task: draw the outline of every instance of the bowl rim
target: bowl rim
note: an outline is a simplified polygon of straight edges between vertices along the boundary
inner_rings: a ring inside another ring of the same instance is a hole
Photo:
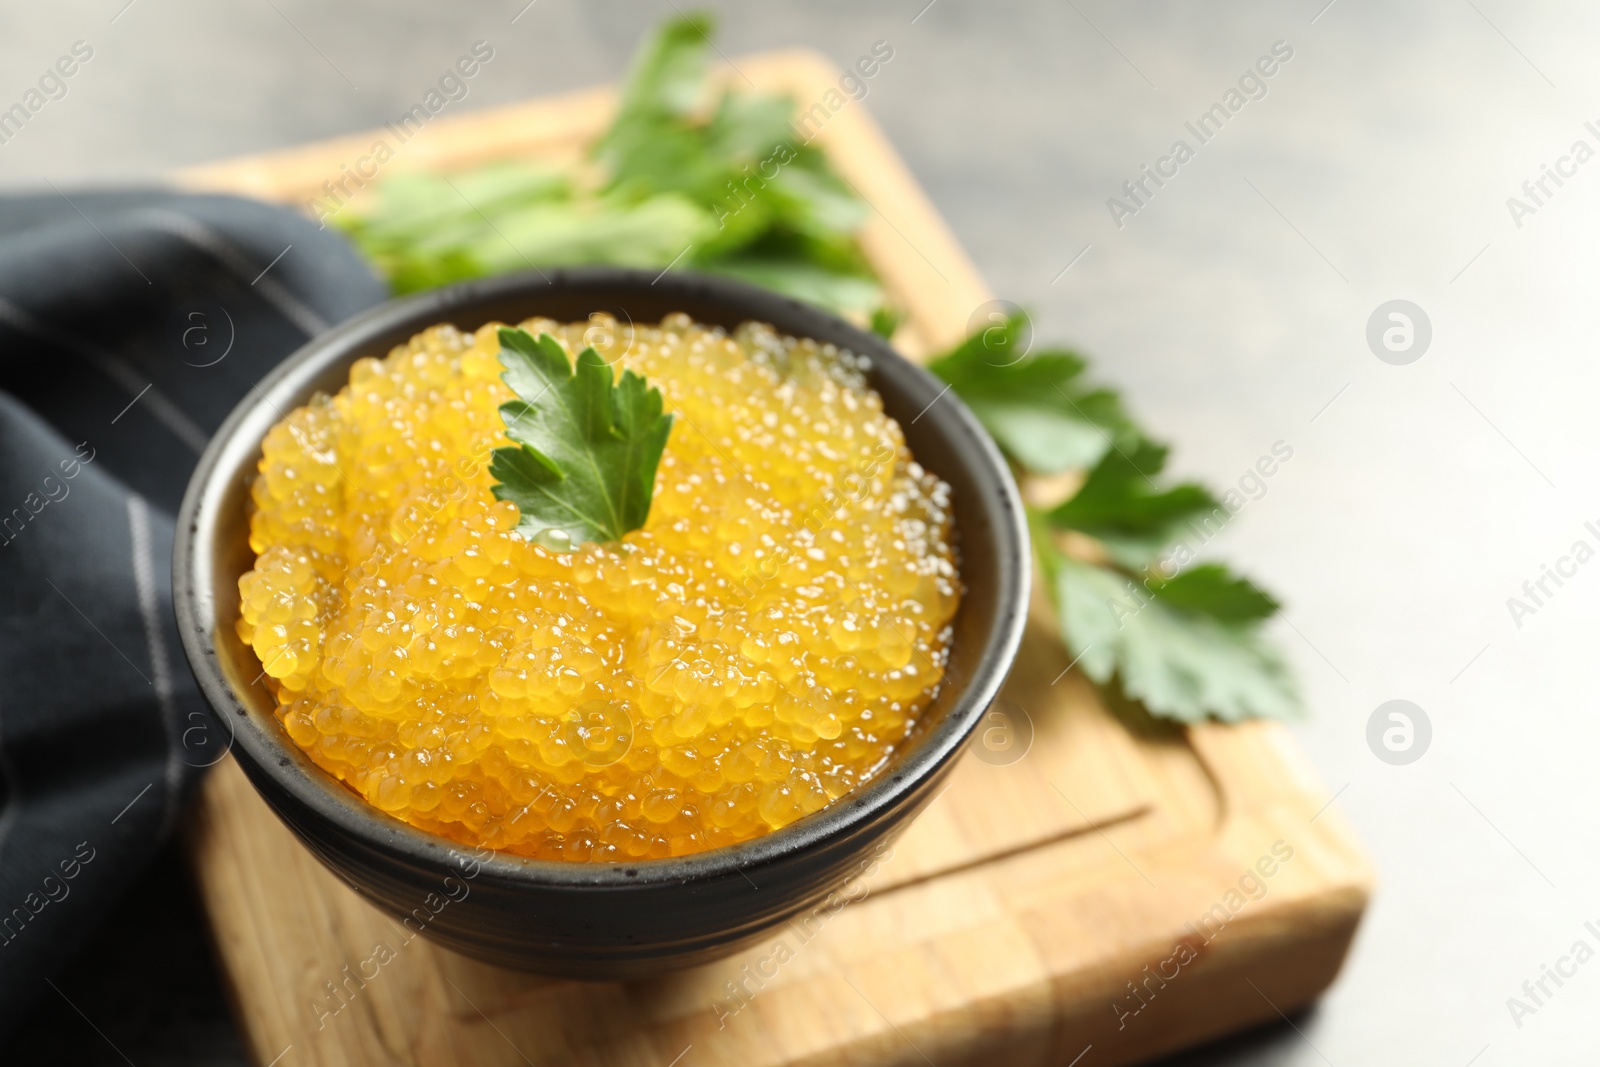
[[[716,301],[748,310],[748,320],[812,320],[834,334],[856,335],[856,354],[895,362],[941,397],[949,388],[880,339],[820,309],[731,278],[681,271],[660,275],[628,267],[575,267],[523,272],[464,282],[385,302],[311,339],[267,373],[232,410],[211,439],[194,470],[178,513],[173,554],[174,605],[185,655],[203,694],[252,768],[353,839],[404,861],[450,871],[474,863],[473,877],[530,888],[623,890],[737,877],[805,852],[843,841],[913,798],[921,786],[959,756],[981,717],[996,698],[1020,647],[1026,619],[1032,560],[1022,499],[1001,452],[965,405],[952,395],[942,412],[958,450],[969,450],[994,478],[999,507],[995,509],[997,610],[985,647],[942,720],[905,749],[899,764],[809,815],[747,841],[675,857],[597,862],[542,860],[465,844],[425,831],[382,811],[312,762],[271,715],[270,729],[238,694],[222,668],[214,630],[216,581],[213,546],[200,541],[215,532],[230,478],[252,468],[248,457],[259,457],[261,440],[240,443],[237,431],[266,405],[274,405],[274,394],[307,390],[310,381],[341,360],[352,362],[377,339],[415,322],[413,333],[479,304],[522,297],[536,303],[541,292],[573,287],[654,288],[655,294]]]

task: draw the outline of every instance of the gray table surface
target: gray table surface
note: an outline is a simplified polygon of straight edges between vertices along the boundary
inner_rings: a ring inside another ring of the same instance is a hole
[[[865,100],[995,289],[1032,310],[1041,335],[1079,345],[1174,446],[1177,469],[1228,486],[1281,440],[1294,452],[1212,548],[1247,566],[1290,605],[1276,631],[1304,679],[1311,714],[1296,732],[1375,857],[1382,884],[1343,975],[1317,1008],[1294,1020],[1174,1061],[1290,1065],[1595,1063],[1600,964],[1581,965],[1532,1012],[1515,1019],[1507,1001],[1599,927],[1600,724],[1586,698],[1600,665],[1590,645],[1600,617],[1600,566],[1583,566],[1518,619],[1506,602],[1569,553],[1600,513],[1593,462],[1597,279],[1600,161],[1559,163],[1580,139],[1600,149],[1596,66],[1600,13],[1592,5],[1430,0],[1401,9],[1369,0],[1230,4],[919,0],[832,2],[721,4],[726,54],[804,43],[845,64],[884,39],[896,52]],[[121,182],[187,164],[374,126],[398,115],[475,39],[498,50],[462,107],[486,106],[616,79],[642,31],[673,11],[673,3],[548,0],[477,3],[146,0],[6,3],[0,12],[0,103],[7,104],[77,39],[92,43],[95,57],[0,155],[0,187]],[[136,952],[103,943],[72,974],[94,1020],[140,1064],[236,1061],[239,1049],[211,1005],[201,950],[144,966]],[[1294,50],[1265,87],[1119,228],[1106,203],[1185,131],[1279,40]],[[1432,722],[1432,746],[1409,766],[1382,763],[1367,744],[1367,719],[1389,699],[1413,700]],[[1433,329],[1428,350],[1405,366],[1379,361],[1364,336],[1370,315],[1396,297],[1420,305]],[[59,1009],[36,1046],[117,1061],[75,1014]],[[158,873],[137,916],[192,923],[176,875]],[[200,1005],[169,1027],[144,1027],[126,1005],[159,1003],[161,984]],[[1557,165],[1575,173],[1533,205],[1521,185]],[[1511,196],[1537,208],[1513,217]]]

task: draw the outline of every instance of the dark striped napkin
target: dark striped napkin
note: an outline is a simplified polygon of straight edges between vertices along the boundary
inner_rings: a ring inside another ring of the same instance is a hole
[[[151,192],[54,192],[0,199],[0,1041],[9,1033],[83,944],[171,833],[196,780],[225,751],[227,736],[210,718],[183,662],[172,614],[170,575],[173,517],[196,459],[216,427],[266,372],[314,334],[385,299],[385,289],[341,237],[283,209],[235,198]]]

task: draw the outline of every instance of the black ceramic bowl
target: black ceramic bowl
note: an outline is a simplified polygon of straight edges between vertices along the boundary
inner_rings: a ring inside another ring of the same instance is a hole
[[[174,561],[175,604],[184,647],[200,688],[235,735],[234,754],[257,790],[323,863],[379,908],[441,944],[495,964],[549,974],[587,978],[631,978],[705,961],[747,945],[857,875],[936,793],[1010,669],[1022,634],[1029,582],[1029,551],[1019,494],[998,451],[965,407],[933,377],[899,357],[884,341],[814,308],[731,280],[591,267],[470,282],[386,304],[315,339],[284,362],[231,414],[201,458],[181,507]],[[730,328],[749,320],[766,321],[782,333],[829,342],[871,358],[871,383],[902,427],[917,460],[951,485],[965,594],[956,618],[948,681],[892,764],[869,783],[821,810],[759,839],[690,856],[619,864],[569,864],[470,850],[381,813],[312,763],[280,728],[255,655],[235,634],[239,578],[254,562],[247,541],[247,492],[267,429],[318,391],[336,392],[358,357],[380,356],[430,325],[446,321],[468,330],[495,320],[513,323],[535,315],[576,322],[598,311],[646,324],[674,311]]]

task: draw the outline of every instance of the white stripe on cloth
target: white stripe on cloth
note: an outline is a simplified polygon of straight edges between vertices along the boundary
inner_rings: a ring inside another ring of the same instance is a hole
[[[166,793],[160,833],[164,837],[177,817],[182,770],[179,755],[182,730],[177,718],[173,681],[165,636],[158,613],[158,598],[150,536],[149,510],[146,502],[138,494],[129,494],[127,508],[132,547],[132,561],[136,592],[150,660],[152,683],[156,693],[163,726],[168,736],[168,757],[165,769]]]

